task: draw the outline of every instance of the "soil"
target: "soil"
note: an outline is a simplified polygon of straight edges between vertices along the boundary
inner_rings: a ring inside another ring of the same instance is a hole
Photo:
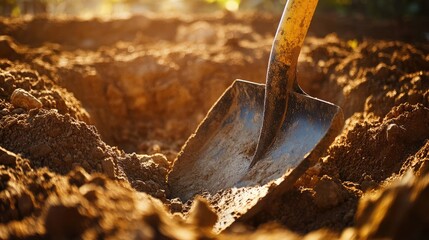
[[[341,105],[346,119],[344,129],[314,166],[308,169],[290,190],[280,195],[252,217],[219,234],[211,230],[217,220],[216,211],[202,196],[186,203],[169,195],[167,177],[177,153],[213,104],[235,78],[263,83],[271,44],[279,16],[251,13],[222,13],[209,15],[135,16],[125,19],[90,19],[34,17],[28,18],[0,19],[0,239],[75,238],[169,238],[173,239],[206,238],[244,239],[269,237],[295,239],[304,238],[409,238],[420,239],[428,236],[427,202],[429,197],[429,46],[423,35],[425,21],[400,23],[401,31],[396,23],[379,21],[372,25],[361,19],[351,19],[330,25],[334,16],[317,15],[301,52],[298,67],[298,80],[305,93]]]

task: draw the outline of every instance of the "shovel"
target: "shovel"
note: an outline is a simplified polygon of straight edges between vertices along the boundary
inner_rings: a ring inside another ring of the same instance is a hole
[[[317,0],[288,0],[285,7],[272,47],[265,85],[237,79],[223,94],[208,113],[195,132],[189,138],[176,159],[168,178],[170,197],[178,197],[184,202],[199,194],[206,195],[219,217],[214,227],[215,232],[220,232],[235,222],[244,221],[260,211],[275,198],[289,189],[304,172],[318,160],[343,127],[343,115],[340,107],[308,95],[301,90],[296,80],[298,56],[317,4]]]

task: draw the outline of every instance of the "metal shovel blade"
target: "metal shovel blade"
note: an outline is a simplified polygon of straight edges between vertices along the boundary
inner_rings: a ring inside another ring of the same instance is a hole
[[[280,194],[289,189],[310,165],[315,163],[342,128],[343,118],[340,108],[330,103],[309,96],[301,90],[296,80],[296,67],[300,51],[318,0],[287,0],[272,47],[267,73],[266,85],[237,80],[225,92],[209,112],[194,134],[190,137],[174,163],[173,169],[169,174],[170,197],[178,197],[185,201],[198,194],[209,193],[207,197],[220,217],[213,228],[217,232],[222,231],[236,221],[246,220],[262,209]]]
[[[250,167],[257,143],[263,117],[265,85],[241,80],[236,80],[224,93],[209,112],[194,134],[188,140],[175,162],[173,169],[169,174],[168,179],[171,197],[178,197],[184,201],[190,199],[197,194],[207,192],[216,197],[210,200],[214,205],[219,217],[215,230],[220,231],[226,228],[260,202],[275,190],[277,193],[288,190],[310,165],[314,163],[331,143],[342,128],[343,124],[343,116],[339,107],[330,103],[299,93],[288,91],[289,96],[286,118],[272,146],[264,156],[254,166]]]

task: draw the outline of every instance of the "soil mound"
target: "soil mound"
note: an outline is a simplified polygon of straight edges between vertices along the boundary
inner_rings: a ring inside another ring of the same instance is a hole
[[[303,89],[311,95],[341,105],[347,119],[344,129],[316,164],[299,179],[291,190],[281,195],[255,216],[216,236],[211,230],[217,216],[204,198],[198,197],[193,202],[183,203],[178,199],[168,199],[167,176],[177,152],[222,92],[237,78],[264,83],[267,60],[278,17],[265,14],[224,14],[219,15],[197,16],[134,16],[128,19],[92,20],[49,18],[13,19],[0,19],[0,213],[0,238],[169,238],[173,239],[202,238],[248,239],[253,238],[400,238],[412,236],[416,239],[427,237],[428,218],[421,214],[427,212],[429,155],[429,48],[421,39],[421,32],[407,32],[406,40],[418,39],[412,43],[383,38],[387,24],[379,34],[373,29],[368,32],[369,40],[349,33],[350,21],[338,28],[347,33],[328,34],[332,29],[312,27],[298,62],[298,77]]]

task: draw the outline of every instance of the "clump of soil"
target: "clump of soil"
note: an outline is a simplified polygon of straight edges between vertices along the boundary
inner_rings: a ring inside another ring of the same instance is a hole
[[[179,239],[185,236],[195,236],[204,235],[204,226],[199,226],[195,221],[191,226],[178,218],[173,222],[161,202],[141,192],[137,192],[124,181],[116,182],[99,173],[90,174],[80,167],[76,167],[65,175],[58,175],[46,168],[32,168],[29,161],[0,147],[0,191],[0,209],[2,213],[0,217],[0,238],[4,239],[13,238],[71,238],[76,237],[93,239],[110,237],[115,238],[127,238],[158,239],[164,237],[174,239]]]
[[[426,238],[429,233],[427,227],[429,223],[428,218],[423,214],[427,211],[427,207],[429,184],[429,178],[427,174],[427,168],[419,174],[425,174],[421,177],[416,177],[409,171],[401,180],[396,182],[382,191],[375,192],[366,196],[363,198],[356,214],[356,236],[359,238],[399,238],[419,239]]]
[[[45,109],[53,109],[62,114],[68,114],[74,118],[82,121],[89,122],[89,115],[78,100],[71,93],[60,87],[45,76],[40,76],[42,73],[33,69],[24,61],[11,62],[11,57],[0,59],[0,67],[1,71],[0,78],[0,95],[1,99],[11,101],[12,94],[17,89],[22,89],[30,94],[40,101]],[[5,44],[8,46],[13,46],[18,49],[20,48],[13,44],[12,40],[9,39]],[[23,106],[18,106],[16,112],[20,112],[22,107]],[[3,116],[7,113],[7,109],[3,109]]]
[[[151,17],[136,16],[120,20],[91,20],[42,18],[0,19],[0,212],[0,238],[173,238],[223,238],[227,239],[269,237],[298,239],[302,236],[324,238],[400,238],[412,230],[415,238],[427,237],[427,219],[421,213],[426,212],[429,152],[429,49],[426,44],[384,40],[382,34],[368,40],[354,35],[345,40],[341,33],[326,35],[331,29],[313,27],[302,51],[298,66],[299,83],[308,94],[341,105],[347,119],[344,129],[319,160],[297,181],[292,189],[272,201],[253,217],[216,236],[211,230],[217,218],[212,208],[201,198],[183,205],[179,199],[168,199],[167,176],[177,152],[218,97],[237,78],[264,83],[267,60],[278,17],[264,14],[224,14],[219,15]]]
[[[407,170],[408,166],[404,166],[408,158],[416,153],[425,143],[429,134],[429,109],[421,104],[413,105],[406,103],[395,107],[380,121],[368,121],[357,123],[347,133],[346,139],[340,144],[334,144],[330,150],[331,154],[326,160],[327,162],[334,161],[338,172],[339,178],[346,181],[351,181],[362,184],[368,181],[374,181],[378,183],[388,178],[394,173],[399,174],[402,167]],[[351,155],[346,152],[350,149],[354,149],[355,154]]]
[[[52,82],[41,77],[24,66],[19,66],[12,70],[12,63],[4,62],[6,67],[0,70],[2,78],[1,86],[2,94],[0,100],[0,146],[26,157],[33,168],[47,167],[52,171],[59,174],[66,174],[79,165],[88,172],[97,172],[104,173],[112,179],[127,179],[135,188],[165,199],[166,177],[169,166],[164,156],[152,155],[129,155],[118,149],[107,145],[102,141],[95,127],[84,122],[90,122],[89,114],[82,108],[80,103],[71,93]],[[43,110],[40,106],[25,108],[13,99],[17,92],[24,92],[21,99],[34,99],[42,104]],[[139,170],[145,174],[132,174]]]
[[[295,184],[295,188],[278,199],[247,223],[256,226],[271,220],[278,222],[299,233],[307,233],[324,227],[339,232],[355,224],[355,214],[359,200],[365,192],[382,187],[393,179],[401,178],[405,171],[412,168],[410,161],[421,162],[423,158],[416,157],[428,141],[429,131],[429,94],[428,77],[429,70],[427,50],[399,42],[365,41],[356,46],[341,40],[335,35],[329,35],[324,39],[309,39],[307,45],[304,49],[305,55],[301,57],[301,74],[304,88],[312,95],[327,99],[340,105],[347,118],[344,129],[317,164],[313,167]]]

